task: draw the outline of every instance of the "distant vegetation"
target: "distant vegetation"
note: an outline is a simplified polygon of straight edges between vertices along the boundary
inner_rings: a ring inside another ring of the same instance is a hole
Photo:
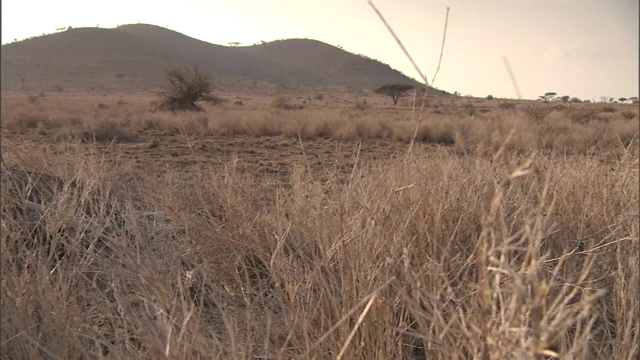
[[[86,136],[96,131],[97,139],[124,141],[151,129],[172,134],[182,128],[194,136],[248,135],[297,137],[299,132],[307,139],[320,137],[340,140],[373,139],[409,141],[414,137],[417,142],[449,144],[464,152],[481,148],[495,150],[493,138],[511,128],[519,129],[510,146],[525,153],[531,147],[583,153],[594,147],[610,147],[620,143],[630,144],[637,135],[637,109],[620,104],[591,104],[555,105],[532,101],[489,101],[481,99],[431,97],[425,105],[423,115],[426,119],[416,124],[411,121],[410,107],[388,110],[381,106],[386,100],[375,97],[358,97],[347,101],[330,94],[319,94],[314,91],[304,97],[285,94],[265,99],[263,105],[254,105],[252,100],[243,98],[243,111],[230,111],[228,106],[208,107],[207,102],[199,103],[199,107],[206,110],[195,116],[178,110],[175,114],[165,114],[149,111],[149,104],[131,100],[124,101],[121,96],[102,98],[96,103],[80,106],[76,103],[69,104],[57,94],[49,93],[45,98],[34,94],[9,101],[3,96],[3,104],[12,103],[12,111],[3,113],[2,126],[4,130],[31,129],[55,139],[77,139],[83,141],[94,136]],[[279,112],[275,110],[295,110],[304,109],[304,117],[296,111]],[[216,97],[216,105],[224,100]],[[160,101],[151,107],[158,109]],[[330,104],[345,104],[338,107]],[[67,108],[74,108],[73,114]]]
[[[399,99],[407,92],[415,88],[413,85],[405,84],[385,84],[379,86],[372,91],[377,94],[384,95],[390,97],[395,105],[397,105]]]
[[[167,82],[164,87],[159,93],[162,98],[160,108],[164,110],[177,111],[203,111],[198,102],[204,101],[216,104],[220,100],[212,94],[212,83],[208,75],[199,70],[197,66],[192,69],[185,69],[175,68],[167,71]]]

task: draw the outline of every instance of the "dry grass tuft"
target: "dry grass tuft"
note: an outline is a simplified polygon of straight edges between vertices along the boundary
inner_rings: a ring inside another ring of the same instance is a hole
[[[443,146],[428,152],[414,152],[397,161],[360,161],[346,172],[329,170],[320,180],[301,161],[282,185],[262,175],[241,172],[234,161],[221,168],[204,165],[187,176],[175,170],[160,176],[145,175],[118,153],[86,153],[87,144],[72,145],[58,156],[37,145],[5,148],[3,152],[1,259],[1,352],[16,359],[46,356],[60,358],[199,358],[453,358],[635,358],[638,354],[638,292],[640,249],[638,238],[638,157],[631,146],[611,152],[565,155],[531,148],[528,157],[509,144],[523,144],[517,129],[507,140],[496,133],[496,150],[486,156],[461,156]],[[321,118],[298,122],[308,138],[327,130],[328,136],[361,138],[394,131],[395,124],[363,118],[349,122],[355,128],[325,128],[327,121]],[[188,118],[202,125],[193,131],[217,131],[217,116]],[[427,126],[417,137],[448,138],[458,125],[443,125],[441,136]],[[243,126],[255,136],[273,132],[253,119]],[[283,130],[296,119],[268,112],[262,116],[280,119]],[[43,204],[35,214],[25,209],[26,200]],[[473,134],[477,129],[470,125],[465,135]]]

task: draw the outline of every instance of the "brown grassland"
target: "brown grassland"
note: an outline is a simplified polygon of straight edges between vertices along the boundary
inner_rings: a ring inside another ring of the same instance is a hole
[[[172,358],[295,359],[636,359],[639,354],[640,268],[638,158],[638,105],[567,104],[443,97],[429,98],[425,107],[413,106],[409,96],[392,108],[389,99],[367,95],[291,93],[278,99],[269,96],[222,94],[228,101],[199,113],[154,112],[154,96],[53,94],[42,97],[6,92],[2,94],[1,278],[1,355],[3,359]],[[303,109],[286,110],[282,103]]]

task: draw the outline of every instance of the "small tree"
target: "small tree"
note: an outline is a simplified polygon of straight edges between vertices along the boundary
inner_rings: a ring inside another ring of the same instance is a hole
[[[563,102],[569,102],[570,98],[570,96],[566,95],[564,96],[562,96],[561,99]]]
[[[394,105],[397,105],[398,100],[408,91],[414,89],[414,85],[402,84],[384,84],[374,89],[374,93],[391,97],[393,101]]]
[[[197,103],[200,101],[206,101],[214,103],[218,103],[219,99],[212,94],[212,84],[207,74],[200,71],[196,65],[193,69],[174,68],[167,71],[167,82],[159,94],[163,99],[160,108],[165,110],[178,111],[202,111],[202,109]]]
[[[552,100],[557,94],[558,93],[552,92],[548,92],[543,95],[538,97],[545,102],[548,102]]]

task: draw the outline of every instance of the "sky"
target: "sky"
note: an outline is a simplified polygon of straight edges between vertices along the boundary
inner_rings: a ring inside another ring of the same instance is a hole
[[[507,58],[522,99],[534,99],[547,92],[592,100],[605,96],[617,98],[639,96],[639,0],[372,0],[432,85],[443,90],[481,97],[489,95],[504,98],[519,98],[505,65]],[[207,42],[223,45],[238,41],[244,46],[266,41],[293,38],[315,39],[383,62],[413,78],[419,79],[418,73],[366,0],[118,0],[102,1],[80,0],[2,0],[2,44],[50,33],[64,27],[91,27],[112,28],[122,24],[143,23],[161,26]],[[449,14],[442,64],[434,82],[442,42],[447,6]]]

